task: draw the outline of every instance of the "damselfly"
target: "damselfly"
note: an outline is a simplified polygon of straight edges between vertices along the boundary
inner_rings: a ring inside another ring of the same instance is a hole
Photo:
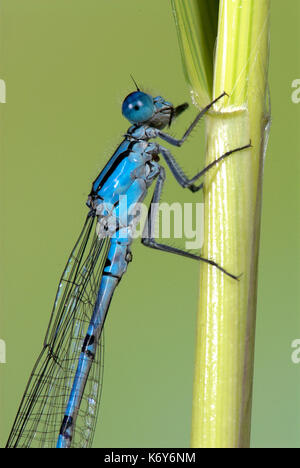
[[[94,182],[87,203],[89,210],[83,229],[70,256],[60,281],[43,347],[30,377],[7,443],[7,447],[91,447],[98,411],[102,383],[103,349],[103,326],[114,291],[132,259],[130,246],[133,238],[133,232],[137,224],[136,207],[144,199],[151,184],[156,181],[151,203],[142,237],[143,244],[159,250],[203,261],[220,270],[233,280],[238,278],[212,260],[157,242],[155,238],[155,227],[156,213],[166,175],[165,170],[159,163],[160,154],[180,186],[196,192],[204,186],[196,183],[207,171],[233,153],[248,148],[250,144],[227,152],[191,178],[187,177],[167,148],[151,140],[158,138],[178,147],[182,145],[201,118],[226,92],[213,101],[198,114],[181,139],[177,139],[161,131],[189,106],[185,103],[176,107],[159,96],[153,97],[141,91],[137,88],[123,100],[122,113],[132,123],[120,145]],[[123,209],[120,197],[127,195],[127,211]]]

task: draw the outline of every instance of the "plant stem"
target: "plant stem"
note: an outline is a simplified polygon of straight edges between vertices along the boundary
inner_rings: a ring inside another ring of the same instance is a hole
[[[217,169],[209,174],[205,181],[205,242],[203,254],[213,259],[235,274],[243,273],[241,281],[233,281],[211,268],[202,265],[200,277],[200,294],[196,354],[196,368],[194,384],[192,435],[192,447],[249,447],[250,436],[257,278],[257,267],[261,204],[263,159],[265,150],[267,115],[265,106],[267,83],[267,65],[269,0],[222,0],[220,4],[219,22],[214,81],[214,98],[224,90],[231,95],[223,105],[220,114],[206,118],[207,149],[206,158],[207,164],[230,149],[245,145],[251,140],[253,148],[233,155]]]
[[[219,100],[213,112],[206,117],[206,165],[232,149],[246,145],[251,141],[253,148],[235,153],[210,171],[205,178],[204,190],[205,216],[205,239],[202,255],[213,260],[235,275],[243,274],[239,281],[233,280],[215,268],[202,263],[200,273],[200,287],[193,402],[191,447],[248,447],[250,443],[251,409],[253,372],[257,281],[257,269],[261,207],[263,164],[267,141],[269,124],[268,113],[266,107],[270,0],[220,0],[216,50],[213,80],[213,99],[226,90],[230,97]],[[201,96],[204,92],[194,89],[194,96]],[[185,0],[175,1],[186,4]]]

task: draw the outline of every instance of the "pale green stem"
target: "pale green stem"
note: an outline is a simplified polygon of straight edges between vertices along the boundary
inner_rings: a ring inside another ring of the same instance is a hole
[[[205,179],[204,192],[205,214],[205,239],[202,255],[215,261],[233,274],[243,274],[239,281],[235,281],[211,266],[201,265],[198,321],[197,328],[196,353],[192,421],[192,447],[249,447],[250,433],[257,281],[257,268],[260,222],[263,164],[268,132],[268,113],[266,109],[270,0],[220,0],[217,38],[213,80],[213,99],[225,91],[231,96],[219,101],[213,112],[206,119],[206,165],[229,150],[252,143],[252,148],[234,154],[209,172]],[[195,86],[193,96],[203,96],[204,90],[199,90],[191,74],[190,80]],[[189,4],[186,0],[175,0],[181,4]],[[202,106],[200,98],[197,103]]]

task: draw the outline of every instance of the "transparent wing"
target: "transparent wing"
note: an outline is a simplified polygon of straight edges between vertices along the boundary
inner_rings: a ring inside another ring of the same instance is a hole
[[[93,230],[95,218],[88,216],[78,240],[70,256],[60,281],[43,348],[33,369],[23,397],[7,443],[7,447],[40,447],[51,448],[55,447],[76,371],[78,360],[96,299],[110,243],[109,238],[99,239]],[[84,393],[76,424],[76,428],[71,447],[91,447],[96,421],[102,384],[103,353],[104,349],[102,334]]]

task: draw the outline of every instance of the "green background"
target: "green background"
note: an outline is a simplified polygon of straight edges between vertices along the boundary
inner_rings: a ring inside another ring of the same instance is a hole
[[[0,338],[5,340],[7,348],[7,364],[0,364],[0,446],[4,445],[31,369],[41,347],[60,274],[86,214],[85,202],[92,182],[117,145],[128,126],[120,111],[122,99],[134,89],[129,75],[133,74],[143,90],[162,95],[176,105],[190,99],[184,79],[170,2],[166,0],[2,0],[0,6],[0,77],[7,82],[7,104],[0,104],[1,184],[1,319]],[[189,447],[195,327],[197,304],[198,266],[195,262],[146,249],[137,240],[133,247],[134,258],[114,297],[106,325],[105,373],[100,415],[94,443],[94,447]],[[300,76],[299,41],[300,0],[272,0],[270,79],[273,118],[265,171],[259,281],[252,435],[252,447],[300,447],[300,366],[291,362],[291,342],[300,336],[299,279],[299,178],[300,106],[291,102],[291,82]],[[203,166],[203,122],[185,147],[173,152],[190,175]],[[192,194],[185,193],[169,176],[164,194],[164,201],[196,201]],[[174,127],[173,134],[179,136],[196,113],[191,108]]]

